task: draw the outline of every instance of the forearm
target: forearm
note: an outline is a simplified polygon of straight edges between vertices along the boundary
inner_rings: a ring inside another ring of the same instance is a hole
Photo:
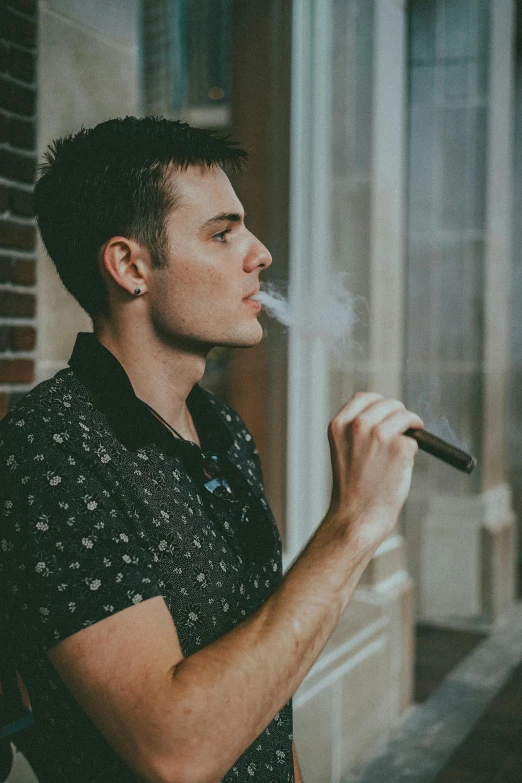
[[[168,733],[173,748],[183,748],[187,767],[193,769],[194,781],[218,781],[263,730],[294,693],[319,655],[340,617],[373,551],[362,550],[355,536],[350,537],[345,525],[330,520],[322,525],[270,599],[250,618],[218,641],[182,660],[173,670],[172,683],[173,715],[183,715],[183,721],[175,720]],[[188,763],[197,758],[198,769]]]
[[[398,401],[386,400],[375,394],[355,395],[331,421],[328,431],[332,460],[332,499],[327,517],[278,588],[254,615],[219,640],[185,659],[171,611],[160,594],[116,613],[64,639],[48,651],[49,658],[80,705],[140,780],[150,783],[217,783],[295,692],[327,642],[375,549],[393,530],[409,489],[417,443],[402,434],[410,427],[422,427],[422,422]]]

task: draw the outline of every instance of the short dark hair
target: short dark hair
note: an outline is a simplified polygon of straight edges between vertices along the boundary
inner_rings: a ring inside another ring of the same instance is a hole
[[[155,117],[139,118],[128,116],[110,120],[56,140],[47,148],[34,191],[34,208],[42,239],[64,285],[91,317],[109,311],[108,293],[98,266],[98,255],[100,247],[113,236],[121,235],[143,244],[150,252],[153,265],[157,267],[165,266],[167,249],[165,219],[177,202],[176,188],[171,187],[167,174],[171,169],[182,170],[193,164],[229,166],[239,171],[248,154],[227,137],[221,137],[211,130],[191,127],[186,123]]]

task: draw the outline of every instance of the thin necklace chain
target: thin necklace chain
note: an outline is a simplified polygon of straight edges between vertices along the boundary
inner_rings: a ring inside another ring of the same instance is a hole
[[[156,416],[157,416],[162,423],[178,438],[183,441],[187,440],[175,430],[158,412],[145,402],[144,403],[147,408]]]

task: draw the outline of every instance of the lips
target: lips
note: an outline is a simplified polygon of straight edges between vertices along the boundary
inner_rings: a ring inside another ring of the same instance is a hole
[[[248,299],[249,299],[258,293],[259,293],[259,287],[255,289],[245,297],[243,298]]]

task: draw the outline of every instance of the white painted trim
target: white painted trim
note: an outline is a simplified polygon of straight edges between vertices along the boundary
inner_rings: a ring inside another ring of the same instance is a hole
[[[372,140],[370,249],[369,271],[370,275],[370,339],[371,389],[387,396],[401,397],[401,387],[404,335],[403,315],[404,311],[405,179],[406,92],[407,86],[406,59],[406,15],[402,4],[391,3],[387,0],[374,0],[373,63],[372,90],[372,116],[371,120]]]
[[[377,549],[374,556],[384,555],[388,552],[401,549],[404,544],[402,536],[397,533],[391,535],[383,541]]]
[[[375,605],[375,596],[387,596],[388,598],[399,590],[404,589],[404,584],[409,584],[411,579],[408,572],[401,568],[385,579],[369,587],[357,587],[356,591],[356,595],[359,600]]]
[[[383,634],[366,646],[342,665],[338,667],[325,676],[322,680],[303,693],[296,696],[293,701],[294,706],[297,710],[302,707],[319,693],[343,676],[347,674],[357,666],[372,655],[377,653],[384,649],[389,641],[389,637]]]
[[[488,102],[487,167],[486,202],[486,233],[484,263],[484,380],[482,458],[479,468],[481,472],[481,489],[487,489],[504,480],[505,466],[504,451],[505,447],[504,430],[506,411],[507,375],[510,364],[510,280],[512,260],[512,225],[514,153],[515,97],[514,67],[515,63],[515,6],[513,0],[490,0],[490,22]]]
[[[390,620],[388,616],[384,615],[379,619],[365,627],[360,631],[347,639],[347,640],[331,650],[324,653],[316,662],[311,669],[307,677],[308,678],[319,673],[328,667],[341,657],[348,653],[363,643],[372,636],[390,625]]]
[[[322,287],[326,285],[331,255],[330,201],[331,197],[331,35],[332,27],[331,0],[293,0],[290,194],[290,298],[296,321],[289,333],[287,520],[286,536],[285,567],[291,562],[318,525],[327,508],[330,478],[330,466],[327,441],[329,380],[327,351],[324,337],[303,336],[299,327],[308,317],[311,302],[321,298]]]

